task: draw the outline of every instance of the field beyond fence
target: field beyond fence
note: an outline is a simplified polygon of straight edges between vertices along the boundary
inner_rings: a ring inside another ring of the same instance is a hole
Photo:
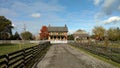
[[[8,53],[4,55],[1,55],[0,58],[0,68],[17,68],[15,67],[20,68],[22,67],[23,68],[28,68],[32,67],[32,65],[36,62],[44,55],[47,50],[48,46],[49,48],[50,42],[44,42],[42,43],[41,43],[35,46],[36,45],[29,47],[23,48],[23,49]],[[7,45],[10,46],[12,45]],[[15,46],[14,44],[13,46]]]

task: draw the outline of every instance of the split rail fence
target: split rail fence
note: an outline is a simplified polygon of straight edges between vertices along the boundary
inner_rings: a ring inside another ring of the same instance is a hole
[[[38,60],[40,57],[37,59],[36,59],[38,55],[43,54],[41,52],[45,50],[47,47],[48,49],[48,47],[50,44],[50,42],[46,42],[42,43],[38,45],[28,48],[23,49],[18,51],[13,52],[5,55],[1,55],[0,58],[0,68],[26,68],[27,63],[31,62],[31,60]]]

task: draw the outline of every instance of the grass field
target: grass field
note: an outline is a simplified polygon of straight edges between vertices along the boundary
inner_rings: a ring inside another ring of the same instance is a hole
[[[24,48],[26,48],[31,47],[36,45],[38,44],[33,44],[27,43],[29,44],[0,44],[0,55],[1,55],[9,53],[20,50]]]

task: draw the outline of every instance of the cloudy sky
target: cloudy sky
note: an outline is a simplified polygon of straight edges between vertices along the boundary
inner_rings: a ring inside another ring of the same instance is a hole
[[[24,23],[25,25],[27,30],[33,33],[34,34],[38,34],[41,27],[44,25],[48,26],[49,24],[53,26],[63,26],[66,24],[68,27],[70,34],[78,29],[83,29],[90,33],[94,26],[102,26],[107,29],[111,27],[120,27],[120,0],[0,0],[0,16],[4,16],[12,21],[13,24],[15,28],[14,27],[13,31],[18,31],[19,33],[23,31]]]

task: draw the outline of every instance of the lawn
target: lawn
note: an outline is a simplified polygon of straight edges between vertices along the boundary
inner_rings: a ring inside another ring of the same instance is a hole
[[[9,53],[20,50],[26,48],[31,47],[36,45],[38,44],[27,43],[29,44],[0,44],[0,55],[6,54]]]

